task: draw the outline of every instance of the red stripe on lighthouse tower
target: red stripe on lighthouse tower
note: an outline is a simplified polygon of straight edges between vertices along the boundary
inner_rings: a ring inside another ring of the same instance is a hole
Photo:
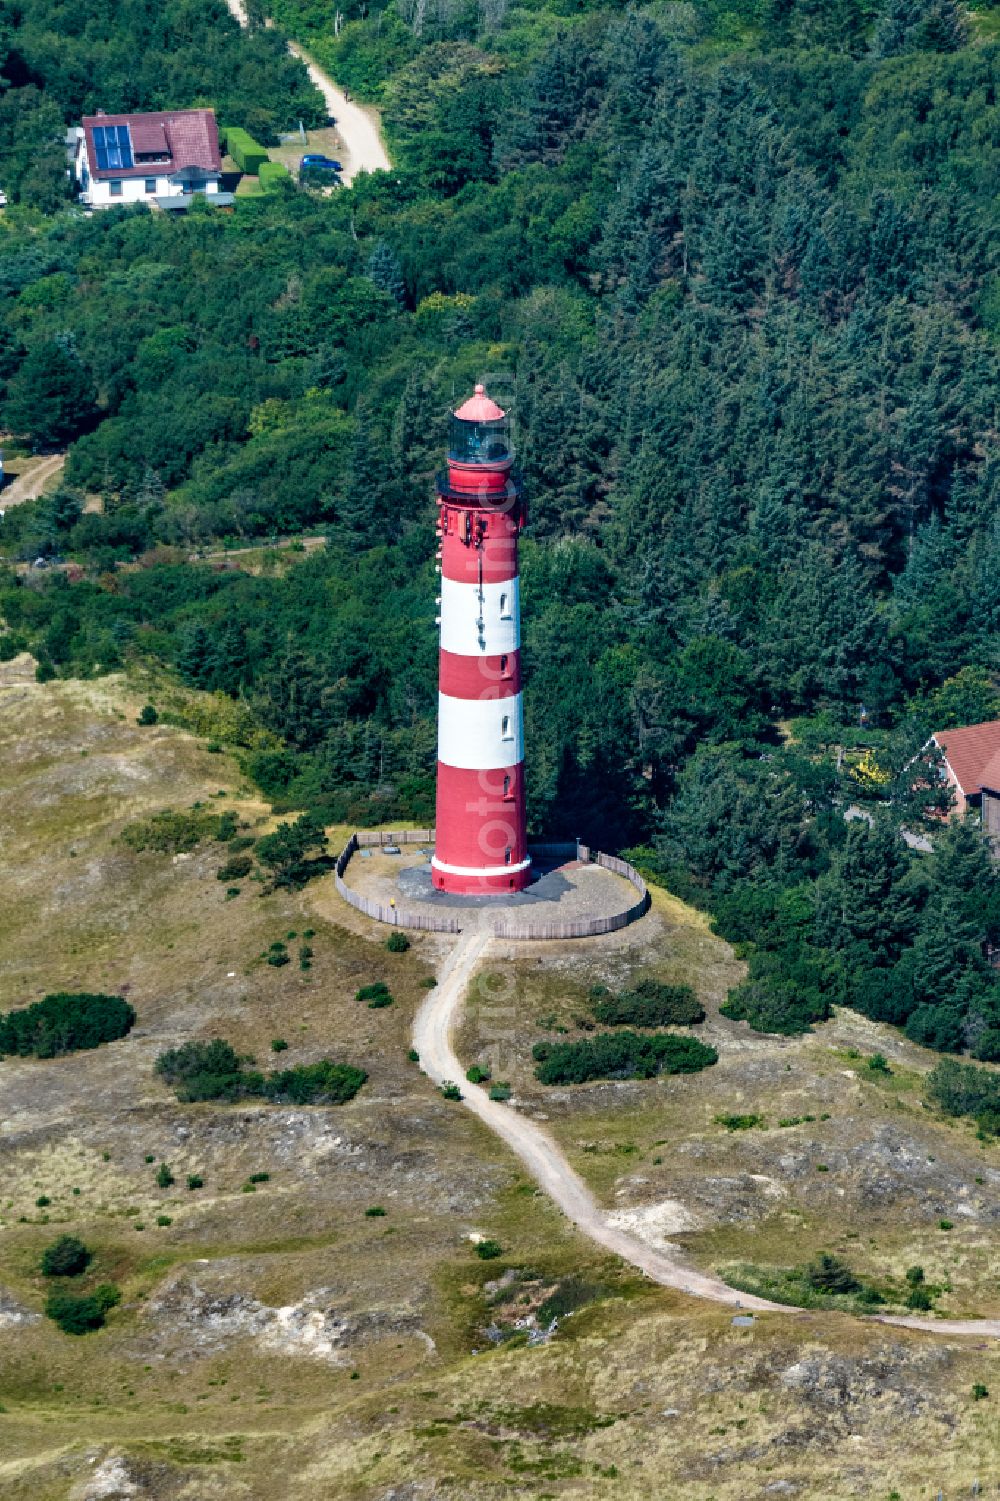
[[[521,692],[518,536],[524,522],[520,491],[513,477],[506,414],[477,385],[475,395],[452,416],[447,473],[438,483],[441,571],[438,764],[436,849],[432,862],[434,886],[454,893],[477,894],[521,889],[529,880],[524,793],[524,738]]]

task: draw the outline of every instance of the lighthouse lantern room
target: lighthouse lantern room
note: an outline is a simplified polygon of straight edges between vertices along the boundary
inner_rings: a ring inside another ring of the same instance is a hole
[[[526,521],[523,497],[514,472],[507,415],[487,394],[483,385],[476,385],[474,394],[451,417],[447,469],[436,482],[441,583],[436,846],[431,865],[436,889],[468,895],[507,892],[527,886],[530,870],[526,841],[523,716],[521,687],[518,537]]]

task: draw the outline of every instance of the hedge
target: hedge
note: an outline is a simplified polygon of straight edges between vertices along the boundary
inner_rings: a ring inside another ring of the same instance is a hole
[[[224,127],[223,132],[225,139],[227,152],[234,160],[242,172],[252,175],[259,175],[260,167],[269,160],[267,151],[256,142],[247,131],[239,127]]]
[[[283,185],[292,182],[291,176],[285,166],[280,163],[268,160],[261,164],[258,173],[258,179],[263,192],[268,193],[280,191]]]

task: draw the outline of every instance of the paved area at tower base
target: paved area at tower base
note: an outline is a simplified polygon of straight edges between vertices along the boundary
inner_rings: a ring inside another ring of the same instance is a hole
[[[534,880],[524,891],[493,896],[462,896],[436,891],[432,885],[429,849],[404,849],[400,855],[388,855],[377,849],[357,852],[345,875],[346,884],[366,897],[388,906],[392,902],[407,912],[449,914],[482,911],[498,918],[512,912],[540,921],[571,921],[584,918],[609,917],[628,908],[635,900],[635,891],[625,879],[602,867],[572,860],[561,863],[540,860],[533,867]]]

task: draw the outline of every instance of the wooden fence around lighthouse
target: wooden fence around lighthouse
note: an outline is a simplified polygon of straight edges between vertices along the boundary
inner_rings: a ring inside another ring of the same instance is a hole
[[[494,937],[518,941],[540,941],[594,937],[617,931],[637,920],[650,909],[650,896],[643,877],[628,862],[577,843],[530,845],[531,854],[549,858],[577,859],[582,863],[594,863],[627,880],[638,892],[638,900],[619,913],[559,921],[531,921],[528,914],[502,917],[493,926]],[[351,835],[336,862],[335,881],[338,892],[349,905],[377,921],[406,929],[457,934],[463,930],[463,921],[458,917],[432,913],[420,913],[373,900],[350,888],[344,880],[344,875],[353,856],[359,849],[434,843],[434,829],[391,831],[357,831]]]

